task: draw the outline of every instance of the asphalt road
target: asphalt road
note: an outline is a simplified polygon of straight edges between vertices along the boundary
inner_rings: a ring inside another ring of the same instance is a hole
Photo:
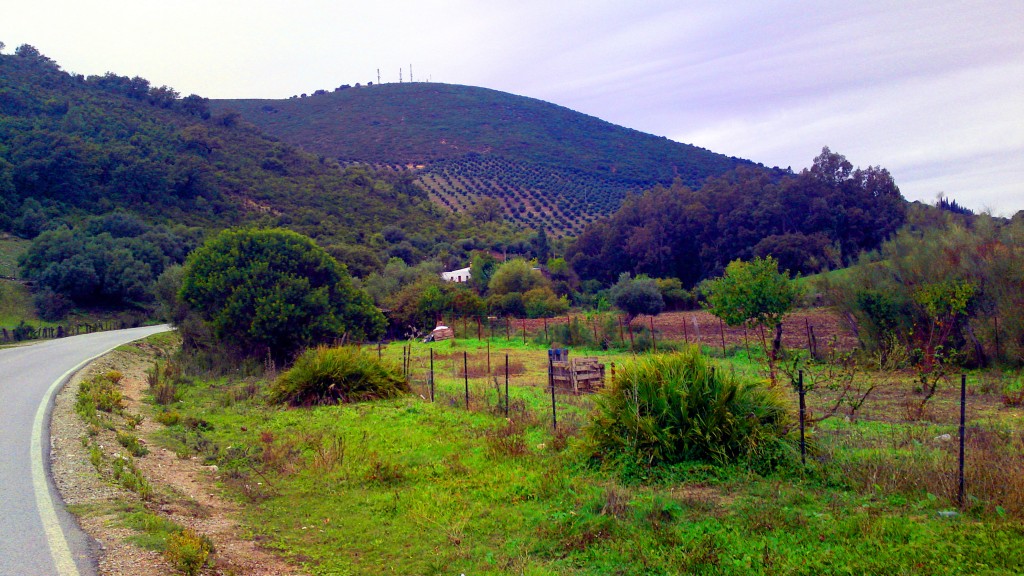
[[[166,325],[77,336],[0,350],[0,576],[86,576],[95,574],[95,561],[90,541],[67,512],[53,484],[49,470],[49,422],[54,394],[68,377],[90,360],[126,343],[169,329]]]

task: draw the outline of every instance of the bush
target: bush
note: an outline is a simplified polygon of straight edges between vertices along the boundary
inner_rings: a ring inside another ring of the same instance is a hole
[[[378,360],[375,356],[364,353],[354,347],[331,348],[320,347],[306,351],[295,363],[293,367],[279,377],[272,387],[270,397],[273,402],[286,402],[292,405],[310,405],[344,403],[374,399],[395,397],[411,390],[398,367]]]
[[[587,436],[597,454],[616,454],[635,459],[635,463],[647,466],[693,461],[725,463],[747,458],[755,460],[766,453],[776,462],[780,448],[786,448],[784,438],[791,419],[784,400],[778,393],[756,384],[744,382],[714,369],[695,347],[689,347],[676,354],[653,356],[624,364],[618,372],[614,384],[598,396],[595,417],[587,429]]]
[[[186,529],[171,536],[168,540],[165,556],[176,569],[187,575],[192,576],[197,575],[206,564],[212,551],[212,547],[208,539],[200,536],[194,531],[190,529]]]
[[[353,285],[346,268],[331,257],[308,237],[283,229],[237,229],[223,231],[191,254],[186,264],[179,294],[180,299],[205,320],[221,343],[237,346],[244,355],[262,357],[269,352],[277,362],[284,362],[303,347],[328,342],[346,335],[353,339],[374,338],[384,332],[385,317],[372,303],[368,295]]]

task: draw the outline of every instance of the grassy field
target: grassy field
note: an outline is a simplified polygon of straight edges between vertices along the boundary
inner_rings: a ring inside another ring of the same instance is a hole
[[[18,278],[18,258],[28,247],[30,243],[29,241],[9,236],[0,236],[0,277],[11,278]]]
[[[23,320],[38,325],[38,319],[29,289],[24,285],[16,281],[0,279],[0,326],[11,328]]]
[[[184,457],[195,455],[219,466],[225,492],[248,504],[246,521],[256,537],[315,574],[397,573],[402,574],[1017,574],[1024,570],[1022,486],[1012,481],[1022,461],[1021,410],[999,400],[1020,381],[983,374],[972,374],[972,431],[991,445],[970,447],[990,461],[969,460],[968,504],[957,512],[949,490],[953,443],[935,439],[956,430],[947,417],[954,391],[944,387],[929,400],[923,418],[908,420],[894,415],[906,402],[919,403],[909,374],[864,374],[864,382],[878,382],[872,397],[852,413],[847,405],[811,431],[811,455],[807,467],[791,466],[760,475],[744,463],[726,466],[692,462],[665,470],[598,462],[583,433],[594,397],[558,395],[559,429],[553,431],[544,349],[519,342],[491,343],[492,375],[487,375],[487,343],[463,341],[433,343],[435,402],[429,402],[429,345],[412,344],[412,394],[399,399],[333,407],[287,409],[269,405],[264,397],[268,376],[175,379],[179,401],[168,409],[181,417],[158,440]],[[809,396],[811,412],[821,417],[843,392],[823,385]],[[720,368],[759,378],[760,367],[742,354],[718,361]],[[504,354],[511,366],[509,418],[504,417]],[[979,470],[1009,466],[998,490]],[[381,356],[399,365],[404,355],[400,344],[381,349]],[[632,355],[592,352],[620,366]],[[465,408],[464,351],[469,369],[470,409]]]

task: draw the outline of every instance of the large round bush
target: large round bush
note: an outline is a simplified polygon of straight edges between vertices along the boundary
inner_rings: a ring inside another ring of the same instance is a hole
[[[355,340],[379,336],[385,327],[384,317],[363,291],[353,287],[347,269],[307,237],[285,229],[229,229],[221,232],[195,251],[186,263],[180,294],[181,300],[202,317],[222,342],[246,354],[257,355],[269,354],[279,361],[289,360],[293,354],[309,346],[330,341],[344,335]]]

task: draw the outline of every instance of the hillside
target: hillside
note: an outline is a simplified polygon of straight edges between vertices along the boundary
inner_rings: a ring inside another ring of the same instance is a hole
[[[411,170],[436,203],[454,211],[472,210],[483,198],[494,198],[506,218],[534,227],[544,225],[556,233],[578,233],[587,222],[615,211],[629,192],[640,192],[658,183],[669,184],[677,178],[690,187],[698,187],[710,176],[716,176],[750,162],[625,128],[554,104],[484,88],[432,83],[406,83],[340,88],[332,92],[319,91],[313,96],[283,100],[213,100],[210,108],[217,113],[237,112],[267,133],[318,154],[344,162]]]
[[[126,212],[151,223],[195,226],[210,229],[242,224],[281,225],[314,236],[324,243],[367,243],[377,250],[388,248],[382,239],[375,245],[368,240],[385,223],[419,231],[423,243],[437,242],[444,216],[418,190],[398,180],[385,181],[362,169],[348,169],[266,136],[234,116],[210,115],[206,100],[197,96],[182,98],[170,87],[151,87],[146,79],[108,75],[87,77],[69,74],[33,48],[21,47],[16,55],[0,55],[0,229],[28,239],[47,228],[117,211]]]

